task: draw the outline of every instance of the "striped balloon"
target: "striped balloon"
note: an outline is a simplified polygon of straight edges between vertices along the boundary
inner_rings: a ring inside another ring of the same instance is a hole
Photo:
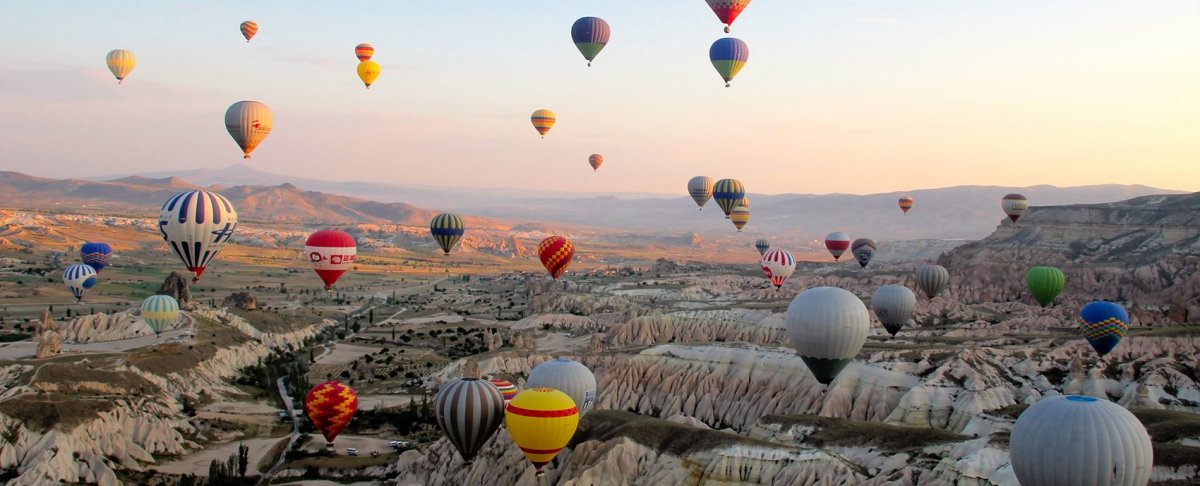
[[[588,62],[588,66],[591,66],[591,62],[606,45],[610,37],[611,29],[607,22],[597,17],[584,17],[579,19],[572,25],[571,34],[573,41],[578,49]]]
[[[509,401],[516,396],[519,391],[518,387],[507,380],[496,378],[489,380],[501,393],[504,399],[506,406]]]
[[[604,163],[604,159],[603,155],[599,154],[591,154],[588,159],[589,165],[595,170],[593,171],[598,171],[598,168]]]
[[[355,54],[357,58],[360,62],[370,60],[372,57],[375,51],[372,45],[368,43],[359,43],[355,48]]]
[[[1028,199],[1023,195],[1014,193],[1006,195],[1002,198],[1001,205],[1002,209],[1013,223],[1016,223],[1021,216],[1025,213],[1029,206]]]
[[[152,295],[144,300],[141,306],[141,315],[151,329],[158,335],[176,321],[180,313],[180,308],[177,300],[173,297],[166,295]]]
[[[709,55],[714,67],[726,83],[726,87],[730,86],[730,82],[744,66],[748,60],[749,53],[747,44],[738,38],[720,38],[711,45]]]
[[[745,187],[740,181],[733,179],[720,179],[713,187],[713,197],[716,202],[723,211],[728,220],[732,211],[741,201],[745,196]]]
[[[306,396],[304,405],[307,416],[314,426],[326,439],[328,445],[332,445],[337,435],[349,424],[357,410],[357,394],[348,386],[336,381],[329,381],[314,386]]]
[[[161,235],[184,264],[195,276],[193,281],[198,281],[207,266],[229,240],[233,234],[237,224],[237,214],[232,204],[223,196],[214,192],[194,190],[180,193],[170,198],[161,208],[158,225]]]
[[[531,121],[535,129],[543,138],[547,132],[551,129],[556,122],[556,116],[553,111],[546,109],[538,109],[531,116]]]
[[[939,265],[921,265],[916,272],[916,280],[918,285],[927,296],[930,299],[934,298],[947,288],[949,284],[950,276],[946,268]]]
[[[900,208],[905,215],[910,210],[914,203],[914,199],[909,196],[903,196],[898,199],[898,204]]]
[[[755,244],[755,247],[761,255],[764,255],[769,248],[770,248],[770,244],[769,240],[765,239],[758,239]]]
[[[726,24],[724,32],[729,34],[731,25],[734,21],[752,0],[706,0],[707,3],[722,23]]]
[[[591,409],[596,399],[597,389],[597,382],[594,375],[585,365],[572,360],[559,358],[541,363],[530,372],[526,388],[553,388],[567,394],[576,405],[581,416]]]
[[[748,209],[751,207],[749,198],[744,196],[741,200],[738,205],[742,206]]]
[[[787,278],[791,276],[794,272],[796,264],[794,257],[791,253],[781,249],[774,249],[765,253],[760,261],[762,270],[766,276],[777,289],[783,285]]]
[[[538,477],[542,476],[542,468],[567,446],[578,426],[579,414],[575,404],[569,396],[561,391],[550,388],[531,388],[520,392],[508,405],[505,412],[507,429],[512,439],[536,468]]]
[[[1128,332],[1130,319],[1126,310],[1118,304],[1111,302],[1095,301],[1087,304],[1080,310],[1079,317],[1080,330],[1082,334],[1089,343],[1102,357],[1118,345],[1120,341]]]
[[[95,242],[88,242],[81,246],[81,260],[86,264],[98,272],[105,268],[109,263],[112,251],[112,249],[108,244]]]
[[[97,282],[97,272],[91,267],[84,264],[74,264],[65,269],[62,278],[64,283],[76,298],[76,302],[81,301],[86,292]]]
[[[131,51],[123,49],[116,49],[109,52],[106,56],[106,63],[109,70],[116,78],[120,85],[136,65],[136,58]]]
[[[435,397],[434,410],[438,426],[457,449],[465,462],[470,464],[484,444],[495,434],[503,420],[506,402],[500,391],[489,382],[474,378],[463,378],[448,383],[441,388]]]
[[[689,180],[688,185],[688,190],[689,194],[702,211],[705,204],[713,197],[714,187],[714,180],[705,176],[696,176]]]
[[[860,238],[855,240],[851,245],[851,250],[852,254],[860,264],[863,269],[869,262],[875,253],[877,248],[875,242],[868,238]]]
[[[245,38],[248,44],[252,38],[257,33],[258,29],[258,24],[253,21],[248,20],[240,23],[240,32]]]
[[[551,236],[544,239],[539,245],[538,250],[539,258],[553,279],[556,279],[564,273],[572,261],[574,253],[574,248],[571,242],[562,236]]]
[[[827,249],[835,259],[836,262],[844,252],[850,247],[851,241],[846,233],[838,231],[829,233],[825,238],[824,243]]]
[[[751,214],[749,209],[744,206],[738,205],[730,212],[730,218],[733,224],[737,228],[737,232],[741,232],[742,228],[747,224],[750,219]]]
[[[441,247],[447,256],[451,251],[460,241],[465,232],[465,225],[462,219],[458,215],[451,213],[442,213],[435,216],[432,220],[430,226],[431,234]]]
[[[250,159],[250,155],[272,130],[273,124],[273,115],[270,109],[263,103],[256,101],[239,101],[229,107],[225,115],[225,124],[228,132],[243,151],[245,159]]]

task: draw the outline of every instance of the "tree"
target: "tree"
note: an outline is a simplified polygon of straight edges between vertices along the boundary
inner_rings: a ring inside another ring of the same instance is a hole
[[[352,330],[354,333],[358,333],[360,331],[360,327],[359,322],[355,320],[352,325]]]
[[[248,465],[248,447],[243,444],[239,443],[238,452],[237,465],[238,475],[243,478],[245,478]]]

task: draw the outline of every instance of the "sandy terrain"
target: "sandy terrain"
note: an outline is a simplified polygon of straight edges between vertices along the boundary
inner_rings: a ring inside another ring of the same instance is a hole
[[[390,408],[403,406],[408,404],[408,402],[414,399],[419,399],[422,395],[358,395],[358,410],[374,410],[377,406],[380,408]]]
[[[219,445],[211,445],[206,449],[190,453],[183,459],[163,464],[152,468],[164,473],[177,474],[195,474],[207,477],[209,465],[214,459],[224,462],[229,456],[237,454],[239,444],[245,444],[249,449],[249,465],[247,469],[247,474],[258,474],[257,464],[272,447],[275,443],[281,440],[288,440],[287,436],[275,438],[252,439],[240,442],[231,442]]]
[[[278,414],[281,410],[273,405],[264,403],[232,402],[217,402],[204,406],[196,412],[199,417],[207,419],[217,419],[230,422],[250,423],[267,425],[278,421]]]
[[[191,333],[193,322],[183,328],[166,331],[158,336],[145,336],[129,339],[83,344],[62,344],[62,354],[88,354],[124,352],[165,342],[174,342],[175,337]],[[0,360],[16,360],[33,358],[36,353],[37,343],[32,341],[19,342],[0,344]],[[187,338],[181,338],[181,341],[187,342]],[[188,319],[192,317],[185,315]]]
[[[359,455],[369,455],[372,450],[378,451],[381,455],[390,453],[394,454],[394,452],[389,446],[389,441],[394,439],[344,435],[339,435],[335,440],[335,449],[338,455],[346,455],[346,448],[357,448]],[[313,453],[321,452],[325,447],[325,439],[319,434],[312,434],[312,438],[303,446],[303,450]]]
[[[355,345],[344,343],[338,343],[331,351],[317,358],[316,364],[342,364],[352,362],[365,355],[377,352],[382,348]]]

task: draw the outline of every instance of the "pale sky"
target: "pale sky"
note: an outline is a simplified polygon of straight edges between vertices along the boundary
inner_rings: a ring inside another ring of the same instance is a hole
[[[961,0],[755,0],[734,24],[732,34],[750,45],[750,62],[727,89],[708,61],[708,46],[723,35],[722,26],[702,0],[452,0],[439,2],[161,1],[90,2],[13,0],[0,2],[0,144],[5,152],[0,168],[55,178],[228,166],[241,161],[240,152],[223,127],[224,110],[243,98],[265,102],[275,113],[275,127],[249,164],[266,171],[338,180],[367,180],[452,186],[681,193],[690,176],[737,177],[754,193],[864,193],[966,184],[1003,185],[1133,183],[1172,189],[1200,190],[1200,0],[965,1]],[[590,69],[570,40],[570,26],[577,17],[604,17],[612,27],[612,39]],[[358,81],[353,47],[360,42],[372,42],[383,74],[369,92]],[[132,49],[139,64],[121,87],[106,70],[103,57],[112,48]],[[559,123],[541,141],[528,119],[538,107],[556,110]],[[259,22],[260,33],[247,45],[237,27],[247,18]],[[598,175],[586,163],[593,151],[606,156]]]

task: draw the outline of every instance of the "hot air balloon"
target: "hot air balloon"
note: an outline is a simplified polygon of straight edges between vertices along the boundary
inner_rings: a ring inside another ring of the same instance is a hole
[[[240,23],[240,31],[245,38],[248,44],[258,31],[258,24],[253,21],[248,20]]]
[[[372,45],[368,43],[359,43],[355,48],[355,54],[357,58],[360,62],[367,61],[371,59],[375,51]]]
[[[112,251],[111,247],[108,244],[96,242],[88,242],[81,246],[81,261],[91,267],[98,273],[106,267],[109,263]]]
[[[705,0],[721,22],[725,24],[724,32],[729,34],[731,25],[741,12],[744,10],[751,0]]]
[[[501,393],[505,403],[505,405],[515,397],[519,391],[515,385],[507,380],[496,378],[489,380]]]
[[[97,273],[93,268],[85,264],[73,264],[64,270],[62,279],[64,283],[76,298],[76,302],[80,302],[88,290],[93,287],[97,280]]]
[[[747,224],[750,219],[751,214],[748,208],[740,205],[734,208],[730,213],[730,218],[733,224],[737,228],[737,232],[741,232],[742,228]]]
[[[770,248],[770,244],[769,240],[765,239],[758,239],[755,243],[755,247],[760,254],[760,255],[764,255],[769,248]]]
[[[747,196],[746,198],[745,195],[741,200],[739,204],[740,205],[748,209],[750,208],[750,201]]]
[[[876,245],[873,240],[866,238],[861,238],[854,240],[851,246],[851,252],[863,269],[867,265],[875,253],[876,251]]]
[[[141,306],[141,316],[154,332],[156,336],[176,321],[180,314],[180,310],[178,302],[174,297],[167,295],[152,295],[144,300]]]
[[[749,57],[748,47],[745,42],[735,38],[720,38],[711,45],[709,54],[710,60],[717,71],[726,82],[725,86],[729,87],[731,81],[745,65]]]
[[[827,249],[837,261],[842,254],[849,248],[851,242],[848,236],[843,232],[837,231],[828,234],[825,238],[824,242]]]
[[[272,130],[273,124],[273,114],[265,104],[257,101],[240,101],[231,105],[227,110],[225,116],[225,124],[228,132],[243,151],[245,159],[250,159],[250,155]]]
[[[761,260],[761,267],[766,276],[777,289],[783,285],[786,279],[794,273],[796,263],[793,256],[787,251],[780,249],[774,249],[765,253]]]
[[[948,287],[950,277],[948,271],[944,267],[937,265],[921,265],[916,272],[916,281],[923,292],[931,299],[935,297]]]
[[[905,215],[910,210],[914,203],[913,197],[907,196],[903,196],[898,199],[898,204],[900,208]]]
[[[591,154],[588,159],[589,165],[595,170],[593,171],[598,171],[598,168],[603,164],[604,160],[603,155],[599,154]]]
[[[906,324],[910,321],[913,312],[916,305],[916,298],[913,292],[905,286],[892,284],[879,287],[873,294],[871,300],[872,309],[877,317],[881,322],[886,331],[893,336]]]
[[[832,287],[817,287],[806,290],[794,298],[786,313],[786,326],[791,343],[815,377],[822,384],[829,385],[841,370],[847,366],[861,349],[869,332],[869,313],[861,300],[849,291]]]
[[[116,49],[109,52],[106,56],[106,63],[108,68],[116,78],[120,85],[134,68],[136,64],[136,58],[132,51],[124,49]]]
[[[550,388],[529,388],[519,393],[506,407],[505,419],[508,431],[514,443],[519,446],[528,459],[535,467],[539,477],[543,475],[542,468],[554,458],[569,442],[578,427],[579,417],[578,409],[570,397],[561,391]]]
[[[1079,312],[1080,330],[1084,337],[1101,356],[1105,355],[1118,345],[1121,339],[1127,334],[1130,320],[1127,311],[1120,305],[1112,302],[1100,301],[1096,301],[1086,304]]]
[[[713,187],[712,193],[714,199],[723,211],[728,220],[732,211],[741,201],[745,196],[745,187],[740,181],[733,179],[720,179]]]
[[[214,192],[195,190],[179,193],[168,200],[161,209],[158,224],[162,237],[190,271],[194,273],[194,282],[198,281],[207,266],[232,236],[237,224],[237,214],[231,203],[223,196]]]
[[[1018,482],[1023,485],[1144,486],[1150,481],[1154,462],[1151,438],[1137,417],[1124,408],[1107,400],[1083,396],[1056,396],[1042,399],[1022,412],[1013,426],[1009,442],[1011,465]]]
[[[556,279],[563,274],[571,263],[574,253],[574,248],[571,242],[562,236],[550,236],[541,241],[538,248],[538,253],[541,261],[553,279]]]
[[[571,36],[575,45],[588,62],[589,68],[592,61],[606,45],[610,36],[611,30],[607,22],[597,17],[583,17],[574,22],[571,29]]]
[[[1019,218],[1024,214],[1028,207],[1028,200],[1024,195],[1018,194],[1008,194],[1003,197],[1001,204],[1002,209],[1013,223],[1016,223]]]
[[[526,385],[527,388],[550,388],[558,390],[568,395],[577,406],[579,415],[584,415],[590,410],[596,398],[597,383],[593,373],[584,365],[571,359],[558,358],[541,363],[530,372]]]
[[[336,230],[322,230],[314,233],[306,240],[304,251],[312,267],[325,284],[325,288],[328,292],[341,276],[352,267],[356,258],[357,248],[354,238],[350,235],[344,232]]]
[[[357,73],[361,80],[365,84],[365,89],[369,89],[379,76],[381,72],[380,66],[376,61],[367,60],[359,63],[357,67]]]
[[[1045,266],[1035,266],[1028,271],[1026,275],[1026,283],[1031,293],[1042,307],[1050,306],[1065,284],[1065,276],[1058,268]]]
[[[332,447],[336,436],[350,423],[357,409],[357,395],[350,387],[337,381],[329,381],[314,386],[307,394],[304,405],[307,416],[314,426],[325,437],[328,447]]]
[[[431,234],[443,250],[445,255],[448,255],[451,251],[460,241],[465,232],[465,225],[462,219],[458,215],[451,213],[442,213],[437,215],[431,220],[430,227]]]
[[[689,194],[700,208],[701,211],[704,206],[713,195],[714,189],[714,182],[711,178],[704,176],[696,176],[689,180],[688,185],[688,190]]]
[[[546,109],[538,109],[531,116],[531,121],[536,131],[544,138],[545,134],[551,129],[556,122],[556,116],[553,111]]]
[[[462,378],[443,385],[435,397],[434,404],[435,417],[439,427],[459,452],[465,463],[470,464],[484,444],[496,433],[504,418],[505,399],[497,388],[487,381],[474,378]]]

